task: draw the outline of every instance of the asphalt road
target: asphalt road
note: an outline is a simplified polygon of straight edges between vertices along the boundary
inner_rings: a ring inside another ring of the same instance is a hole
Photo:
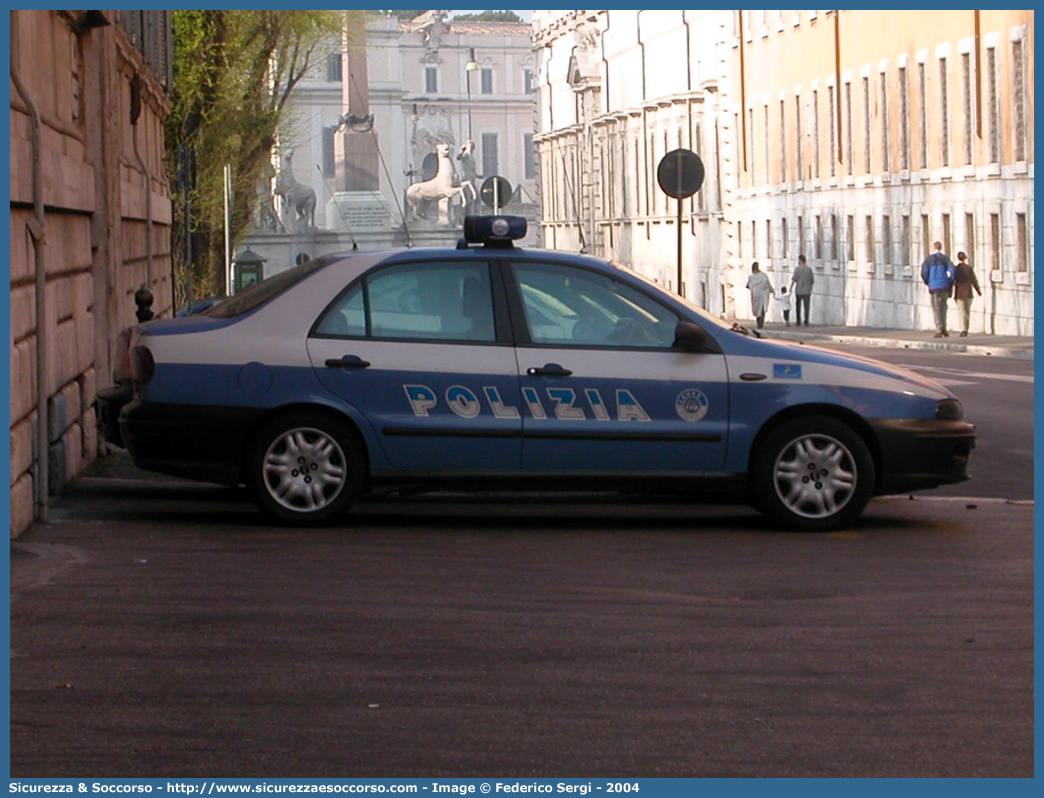
[[[13,777],[599,777],[1029,777],[1033,775],[1033,507],[1004,501],[875,499],[858,525],[830,535],[767,532],[760,517],[745,507],[693,506],[663,501],[461,499],[455,496],[368,501],[359,506],[342,529],[294,530],[265,526],[242,493],[142,475],[116,462],[75,483],[54,509],[52,519],[12,545],[11,773]]]
[[[988,497],[1029,501],[1034,495],[1034,364],[1032,360],[989,357],[948,352],[857,347],[843,344],[830,344],[828,348],[861,355],[908,367],[949,387],[962,402],[966,420],[976,425],[979,436],[969,469],[972,478],[967,482],[935,489],[921,495]]]

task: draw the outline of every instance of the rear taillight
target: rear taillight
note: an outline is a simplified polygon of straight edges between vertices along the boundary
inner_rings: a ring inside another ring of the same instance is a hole
[[[131,350],[130,357],[130,367],[132,379],[139,384],[147,384],[152,378],[155,371],[155,362],[152,354],[150,350],[143,346],[136,346]]]

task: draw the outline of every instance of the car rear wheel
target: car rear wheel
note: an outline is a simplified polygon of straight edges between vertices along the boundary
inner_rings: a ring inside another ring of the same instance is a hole
[[[875,477],[873,460],[863,439],[846,424],[827,416],[809,416],[785,421],[770,432],[759,448],[752,465],[752,502],[755,507],[788,529],[813,531],[835,528],[849,523],[861,514],[872,495]]]
[[[246,480],[256,503],[265,512],[286,523],[302,526],[317,525],[327,522],[346,512],[362,490],[365,474],[365,460],[361,447],[349,424],[331,416],[296,412],[273,419],[258,431],[247,455]]]

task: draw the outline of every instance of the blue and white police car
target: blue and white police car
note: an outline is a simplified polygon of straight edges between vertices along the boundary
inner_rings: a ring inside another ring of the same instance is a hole
[[[709,485],[733,491],[784,528],[812,530],[834,528],[856,519],[873,495],[912,491],[964,480],[976,435],[949,390],[907,370],[798,343],[760,339],[709,314],[622,266],[595,257],[515,247],[526,228],[520,217],[468,217],[459,246],[327,255],[263,280],[200,315],[141,323],[128,334],[129,382],[98,394],[99,424],[106,440],[127,448],[141,469],[249,488],[258,506],[283,524],[319,525],[341,516],[363,493],[391,485],[424,489],[677,490],[702,495]]]

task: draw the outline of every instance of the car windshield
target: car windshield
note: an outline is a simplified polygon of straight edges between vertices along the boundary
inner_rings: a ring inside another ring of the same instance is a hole
[[[228,318],[244,314],[256,308],[273,297],[281,293],[328,264],[331,259],[325,257],[321,257],[274,275],[252,285],[217,305],[210,308],[207,315],[220,318]]]
[[[690,309],[697,313],[701,318],[722,328],[731,330],[734,325],[715,316],[689,299],[672,293],[672,296],[683,303]],[[637,278],[660,291],[666,291],[663,286],[628,266],[616,261],[610,261],[613,266]]]

